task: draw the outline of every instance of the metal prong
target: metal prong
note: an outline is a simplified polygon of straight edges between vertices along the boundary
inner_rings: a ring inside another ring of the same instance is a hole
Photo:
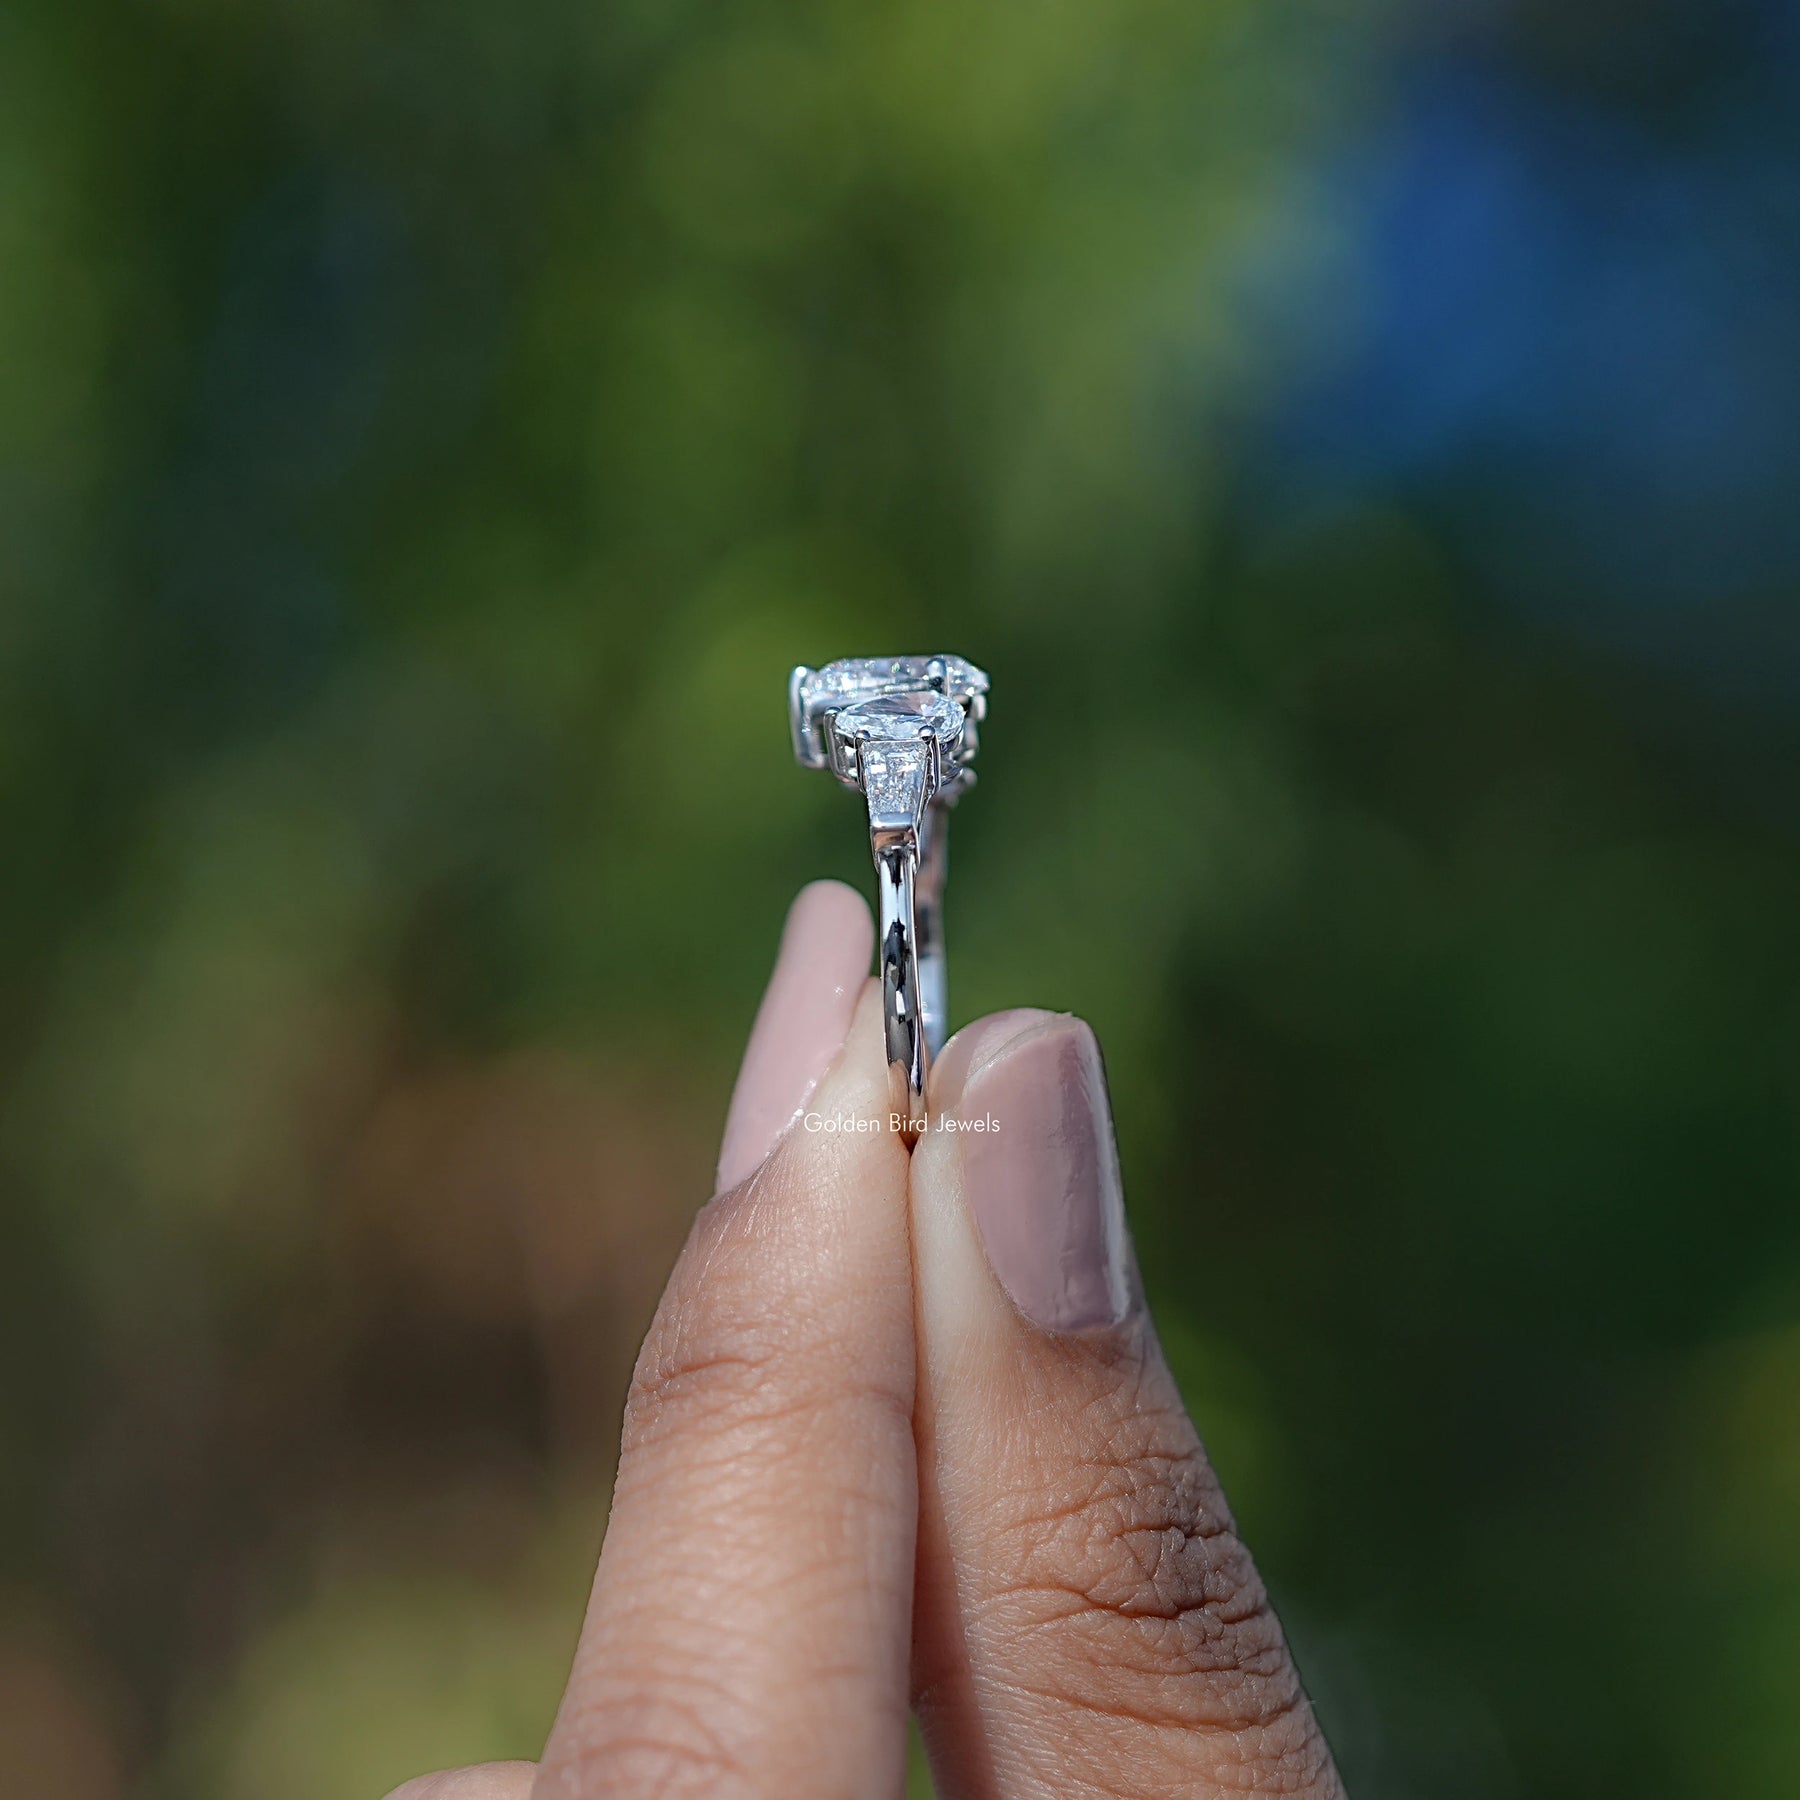
[[[822,747],[814,724],[807,716],[802,694],[803,686],[815,671],[805,665],[799,665],[793,669],[788,681],[788,698],[791,739],[796,759],[802,766],[815,768],[823,766]]]

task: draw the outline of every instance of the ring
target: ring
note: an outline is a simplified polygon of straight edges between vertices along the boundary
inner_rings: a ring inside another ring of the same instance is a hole
[[[872,853],[877,876],[885,1033],[893,1106],[909,1146],[924,1128],[926,1078],[946,1031],[946,967],[942,921],[948,810],[976,779],[971,767],[989,686],[986,674],[958,656],[843,659],[816,670],[800,665],[789,678],[789,711],[794,752],[801,766],[829,770],[840,783],[865,795]]]

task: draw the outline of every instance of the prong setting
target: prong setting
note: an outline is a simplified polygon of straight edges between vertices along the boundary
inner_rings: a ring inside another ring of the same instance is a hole
[[[834,716],[879,700],[936,695],[956,703],[967,723],[951,732],[940,714],[933,723],[946,748],[944,776],[947,784],[974,753],[975,735],[970,727],[984,718],[989,681],[985,673],[959,656],[937,655],[839,660],[817,669],[802,665],[789,678],[790,729],[796,758],[805,767],[828,768],[847,785],[855,785],[850,766],[833,753]]]

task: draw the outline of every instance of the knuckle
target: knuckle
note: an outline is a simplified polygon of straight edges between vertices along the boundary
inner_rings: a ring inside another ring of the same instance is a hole
[[[723,1741],[701,1705],[670,1691],[649,1696],[623,1697],[588,1708],[580,1720],[577,1737],[564,1754],[544,1764],[545,1788],[559,1800],[604,1793],[650,1793],[673,1796],[729,1796],[754,1794],[756,1786],[744,1761]]]
[[[795,1373],[771,1331],[756,1324],[678,1307],[660,1314],[643,1346],[630,1384],[624,1412],[623,1452],[628,1457],[674,1435],[775,1421],[790,1406]]]
[[[766,1394],[779,1348],[766,1334],[753,1327],[681,1316],[683,1309],[659,1315],[644,1343],[633,1374],[626,1402],[627,1427],[642,1435],[653,1435],[671,1415],[735,1408]]]
[[[1230,1732],[1247,1764],[1268,1764],[1272,1780],[1313,1732],[1278,1622],[1207,1460],[1179,1406],[1163,1400],[1110,1409],[1112,1421],[1089,1454],[1023,1496],[1010,1525],[1020,1583],[1009,1601],[1056,1649],[1042,1662],[1068,1703],[1133,1717],[1148,1725]]]
[[[804,1281],[782,1282],[772,1297],[768,1269],[760,1260],[745,1265],[714,1221],[703,1220],[685,1262],[691,1265],[673,1281],[642,1346],[625,1403],[622,1450],[627,1458],[672,1438],[712,1440],[724,1450],[741,1441],[772,1433],[811,1434],[851,1413],[873,1412],[911,1436],[910,1366],[863,1353]]]

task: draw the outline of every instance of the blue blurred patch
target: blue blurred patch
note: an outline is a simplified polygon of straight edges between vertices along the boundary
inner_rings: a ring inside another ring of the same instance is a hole
[[[1263,447],[1270,491],[1292,500],[1378,493],[1430,511],[1498,598],[1624,648],[1702,660],[1719,672],[1750,658],[1760,684],[1800,693],[1786,594],[1800,574],[1800,208],[1789,34],[1748,33],[1739,63],[1713,76],[1704,104],[1665,119],[1466,53],[1419,61],[1384,126],[1324,173],[1327,194],[1351,241],[1351,299],[1319,294],[1314,307],[1351,307],[1342,356],[1282,409]]]

